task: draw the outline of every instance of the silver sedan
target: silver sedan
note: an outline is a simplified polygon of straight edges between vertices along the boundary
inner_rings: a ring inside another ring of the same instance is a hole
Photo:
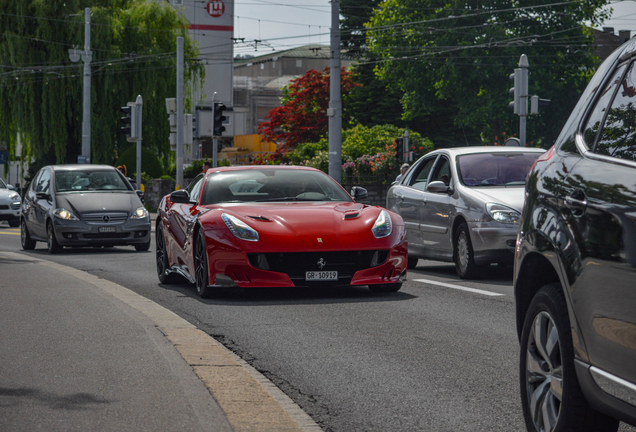
[[[455,262],[457,273],[461,278],[472,278],[478,275],[481,267],[493,263],[512,263],[520,213],[523,205],[525,180],[530,168],[544,150],[540,149],[517,147],[466,147],[436,150],[420,158],[402,178],[388,190],[386,207],[402,216],[406,225],[408,240],[409,268],[414,268],[419,258]]]

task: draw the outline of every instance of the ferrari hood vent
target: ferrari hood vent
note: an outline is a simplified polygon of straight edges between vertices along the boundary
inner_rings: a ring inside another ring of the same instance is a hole
[[[357,211],[353,211],[355,212],[346,212],[344,218],[345,220],[350,219],[356,218],[360,216],[360,213]]]
[[[247,217],[249,217],[255,220],[264,221],[270,221],[272,220],[268,218],[263,216],[254,216],[250,215]]]

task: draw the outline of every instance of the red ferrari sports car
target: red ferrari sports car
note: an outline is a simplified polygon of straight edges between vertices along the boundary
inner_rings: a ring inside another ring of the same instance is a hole
[[[394,292],[399,290],[406,275],[407,263],[407,246],[405,226],[400,215],[380,207],[364,205],[354,200],[366,197],[366,189],[354,187],[351,196],[327,174],[313,168],[293,166],[242,166],[210,169],[196,177],[186,189],[176,191],[163,198],[157,211],[156,228],[156,259],[158,276],[161,283],[173,283],[183,278],[196,285],[200,297],[211,297],[220,287],[301,287],[337,285],[367,285],[373,292]]]

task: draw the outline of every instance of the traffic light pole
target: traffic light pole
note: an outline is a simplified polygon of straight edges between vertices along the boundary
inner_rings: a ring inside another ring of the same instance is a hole
[[[340,35],[339,21],[340,0],[331,0],[331,41],[330,48],[331,52],[330,67],[330,97],[328,115],[329,164],[329,175],[339,183],[342,183],[342,112],[341,87]]]
[[[177,56],[176,85],[177,89],[176,102],[176,121],[177,125],[176,130],[176,189],[183,188],[183,146],[184,140],[183,123],[184,101],[184,37],[177,37]]]
[[[137,111],[136,120],[136,136],[137,140],[136,145],[136,151],[137,155],[136,160],[136,178],[137,188],[143,190],[141,175],[142,170],[141,166],[142,156],[142,116],[143,100],[141,95],[138,95],[135,103]]]

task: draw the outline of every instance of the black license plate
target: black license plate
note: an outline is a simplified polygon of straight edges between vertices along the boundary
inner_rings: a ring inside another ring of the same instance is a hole
[[[116,227],[111,227],[105,226],[107,227],[99,227],[97,232],[104,233],[116,232]]]

